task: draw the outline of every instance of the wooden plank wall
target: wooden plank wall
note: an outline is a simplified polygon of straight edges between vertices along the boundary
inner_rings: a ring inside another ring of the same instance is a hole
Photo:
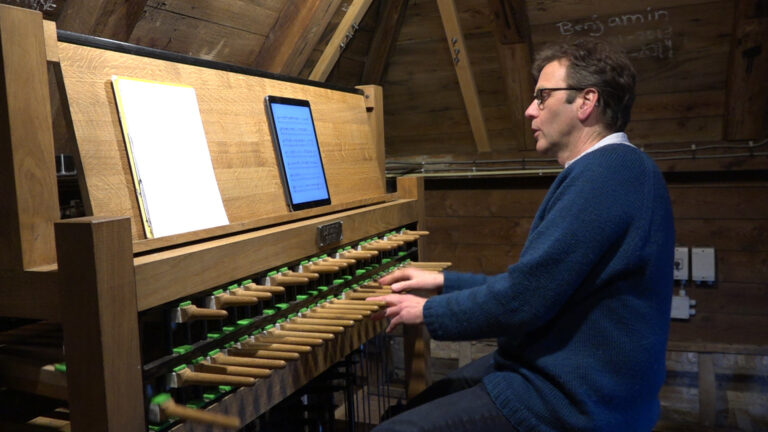
[[[533,52],[546,43],[591,36],[614,42],[627,51],[638,72],[638,97],[628,131],[634,142],[649,147],[670,143],[720,141],[723,137],[728,63],[734,14],[734,1],[682,0],[649,1],[644,3],[599,1],[579,2],[561,2],[553,0],[526,1]],[[468,121],[446,45],[438,11],[434,0],[413,0],[409,6],[396,48],[384,80],[388,157],[458,155],[475,152]],[[515,152],[527,157],[536,154],[524,148],[523,136],[531,131],[519,130],[509,108],[492,26],[493,22],[487,2],[456,0],[491,141],[492,153]],[[530,100],[529,95],[520,95],[526,107]]]
[[[142,17],[136,25],[128,41],[130,43],[222,62],[246,66],[257,56],[269,32],[277,20],[285,1],[250,0],[235,0],[224,2],[208,2],[177,0],[148,0]]]
[[[475,153],[476,149],[457,79],[445,38],[445,33],[435,0],[410,0],[398,41],[384,77],[385,119],[388,157],[419,154],[427,155],[442,153]],[[457,0],[456,5],[475,79],[492,149],[497,150],[515,149],[522,145],[520,131],[513,130],[514,120],[507,102],[490,12],[486,1]]]
[[[698,175],[669,175],[669,189],[674,211],[677,243],[686,246],[713,246],[716,251],[717,282],[714,286],[702,285],[687,289],[687,294],[697,301],[697,315],[689,322],[673,322],[669,338],[674,341],[699,341],[768,346],[768,199],[768,181],[764,171],[754,176],[747,174],[710,173]]]
[[[673,341],[768,345],[768,200],[768,181],[763,172],[726,174],[668,174],[668,184],[675,217],[676,241],[680,246],[714,246],[716,253],[717,283],[713,286],[688,287],[688,296],[698,301],[697,315],[688,322],[673,322],[670,337]],[[490,273],[502,272],[518,258],[538,206],[544,197],[553,177],[453,180],[430,180],[426,182],[426,209],[425,228],[432,233],[425,241],[425,261],[452,261],[454,270]]]
[[[548,42],[591,36],[613,42],[625,49],[638,73],[637,102],[628,132],[634,141],[641,144],[693,141],[713,141],[722,139],[724,106],[727,70],[734,11],[734,1],[666,0],[641,3],[595,2],[567,5],[554,1],[536,1],[536,8],[530,8],[531,29],[534,48]]]

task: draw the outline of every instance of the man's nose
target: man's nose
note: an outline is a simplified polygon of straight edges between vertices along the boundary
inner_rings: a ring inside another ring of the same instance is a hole
[[[538,106],[535,99],[529,104],[529,105],[525,112],[525,117],[531,119],[533,119],[537,117],[540,111],[539,112]]]

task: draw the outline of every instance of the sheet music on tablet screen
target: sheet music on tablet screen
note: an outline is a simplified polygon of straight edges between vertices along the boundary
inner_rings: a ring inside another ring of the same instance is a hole
[[[289,192],[292,205],[325,200],[329,198],[323,167],[310,110],[308,106],[302,106],[270,102],[272,116],[285,178]]]

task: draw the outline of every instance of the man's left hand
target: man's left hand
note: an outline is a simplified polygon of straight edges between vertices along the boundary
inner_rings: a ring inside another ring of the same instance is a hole
[[[378,312],[370,318],[375,319],[390,318],[390,322],[386,330],[389,333],[400,324],[419,324],[423,323],[423,306],[428,299],[408,294],[390,294],[384,296],[368,298],[368,300],[383,301],[387,302],[387,308],[383,311]]]

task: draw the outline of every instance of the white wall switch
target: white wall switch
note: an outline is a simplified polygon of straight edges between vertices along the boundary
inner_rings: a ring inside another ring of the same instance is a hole
[[[691,279],[696,283],[706,283],[710,284],[714,283],[716,279],[715,262],[715,249],[710,247],[691,247]]]
[[[674,252],[674,257],[673,280],[680,281],[684,282],[690,280],[689,251],[689,247],[675,247]]]

